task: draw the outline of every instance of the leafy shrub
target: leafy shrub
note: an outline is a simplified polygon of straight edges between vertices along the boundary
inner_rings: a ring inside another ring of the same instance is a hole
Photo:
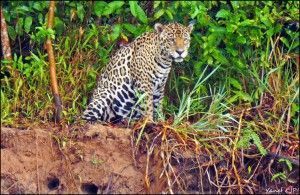
[[[299,47],[299,32],[290,30],[288,26],[299,19],[299,2],[255,2],[247,1],[243,2],[207,1],[203,2],[191,1],[157,1],[153,2],[141,1],[119,1],[75,2],[69,1],[57,2],[54,27],[53,31],[46,29],[47,14],[49,2],[41,2],[27,1],[25,2],[7,2],[3,4],[4,14],[8,24],[9,35],[12,41],[12,48],[15,54],[13,67],[1,66],[1,75],[7,75],[8,71],[12,77],[11,69],[15,69],[21,74],[20,78],[1,76],[1,96],[8,98],[3,108],[8,114],[1,116],[4,123],[11,121],[12,113],[17,117],[19,111],[27,113],[28,118],[39,120],[42,113],[46,113],[52,101],[51,94],[48,89],[47,62],[43,54],[43,42],[47,36],[55,36],[55,47],[57,59],[57,73],[65,110],[64,112],[68,122],[75,120],[85,107],[95,83],[96,76],[101,69],[109,61],[109,55],[117,49],[120,42],[130,40],[153,28],[154,23],[158,22],[165,23],[175,21],[186,24],[192,19],[196,20],[195,28],[193,32],[189,57],[184,63],[176,64],[170,75],[170,79],[166,91],[168,95],[164,100],[164,110],[169,116],[179,112],[180,97],[184,92],[192,90],[207,65],[209,70],[206,74],[218,67],[217,71],[196,89],[191,98],[211,95],[211,88],[226,87],[226,102],[231,105],[247,104],[254,106],[259,104],[262,96],[265,92],[271,90],[269,83],[270,75],[277,72],[286,87],[298,76],[289,71],[295,70],[295,59],[291,57],[276,64],[274,54],[275,42],[282,45],[282,55],[289,56],[297,55]],[[21,97],[28,97],[31,92],[25,90],[33,88],[41,93],[39,98],[24,99],[21,104],[11,106],[13,99],[16,98],[17,82],[21,82],[20,92],[19,101]],[[282,104],[291,105],[293,118],[292,124],[300,124],[295,116],[299,116],[298,99],[294,98],[291,103],[286,98]],[[207,102],[197,101],[192,109],[203,112],[209,109]],[[31,102],[47,101],[34,108],[30,108]],[[290,100],[298,89],[293,88],[294,92],[287,94]],[[287,67],[289,74],[283,72]]]

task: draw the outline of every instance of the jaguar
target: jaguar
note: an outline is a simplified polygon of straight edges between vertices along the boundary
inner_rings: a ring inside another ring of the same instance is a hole
[[[167,24],[155,23],[153,32],[147,32],[138,37],[132,42],[123,46],[119,49],[110,57],[109,62],[102,70],[99,76],[91,99],[87,107],[82,116],[82,118],[88,121],[102,121],[115,123],[127,118],[137,119],[144,117],[152,121],[154,120],[156,111],[159,107],[164,96],[164,91],[167,79],[173,62],[182,62],[184,58],[188,55],[188,50],[190,46],[191,33],[193,29],[193,21],[187,26],[175,22]],[[140,93],[145,94],[145,106],[137,105]]]

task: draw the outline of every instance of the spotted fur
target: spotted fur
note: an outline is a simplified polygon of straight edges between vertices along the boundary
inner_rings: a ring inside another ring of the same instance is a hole
[[[193,28],[192,23],[187,27],[177,23],[172,23],[165,25],[157,23],[155,26],[155,31],[146,33],[137,38],[131,43],[120,48],[111,58],[109,63],[103,70],[99,77],[98,81],[91,100],[83,114],[83,118],[89,121],[101,121],[116,122],[128,117],[137,118],[144,116],[152,120],[154,116],[154,111],[159,105],[163,97],[165,85],[172,65],[172,61],[181,62],[187,56],[190,43],[190,34]],[[146,97],[146,104],[144,109],[139,106],[133,107],[137,102],[137,92],[145,93]]]

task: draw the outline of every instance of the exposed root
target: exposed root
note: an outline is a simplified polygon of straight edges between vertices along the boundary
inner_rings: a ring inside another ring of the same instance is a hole
[[[270,151],[267,155],[263,156],[259,153],[256,147],[251,147],[244,149],[238,148],[238,142],[241,138],[243,130],[247,123],[245,119],[246,108],[239,116],[238,126],[230,132],[216,131],[199,132],[185,131],[190,133],[183,134],[175,128],[167,124],[144,124],[146,123],[136,125],[134,129],[133,142],[135,146],[134,154],[136,157],[144,153],[147,157],[145,169],[145,185],[149,193],[168,193],[172,194],[183,193],[203,193],[201,194],[214,193],[220,194],[227,193],[265,193],[267,189],[273,186],[276,190],[279,186],[296,185],[285,181],[273,181],[272,177],[278,170],[282,170],[282,166],[278,161],[280,157],[275,155],[281,152],[281,147],[274,152]],[[270,145],[277,142],[266,138],[264,145]],[[295,167],[299,173],[299,166],[291,161]],[[265,168],[269,166],[270,171]],[[273,159],[274,163],[270,163]]]

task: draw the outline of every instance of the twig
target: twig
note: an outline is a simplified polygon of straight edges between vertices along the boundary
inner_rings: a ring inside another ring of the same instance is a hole
[[[281,36],[277,36],[276,40],[275,41],[273,45],[272,42],[273,44],[273,40],[271,39],[270,39],[272,46],[272,49],[268,58],[268,61],[270,61],[271,57],[274,52],[274,48],[277,48],[275,46],[277,43],[280,37]]]
[[[287,139],[289,140],[289,136],[288,132],[290,124],[291,116],[291,106],[288,106],[287,123],[286,121],[286,130],[287,134],[285,135],[287,135]]]
[[[113,178],[113,174],[112,173],[109,177],[109,181],[108,181],[106,189],[103,191],[103,194],[111,194],[109,192]]]
[[[56,73],[55,59],[52,44],[51,39],[49,36],[46,42],[46,45],[48,56],[50,71],[50,75],[52,92],[54,97],[55,108],[54,117],[54,121],[59,123],[61,119],[62,103],[59,94],[58,86],[57,82]],[[54,17],[55,1],[50,1],[49,11],[48,16],[48,23],[47,27],[48,29],[52,29]]]
[[[147,191],[149,192],[150,188],[149,172],[149,163],[150,157],[154,149],[155,141],[161,134],[161,131],[153,140],[151,144],[150,149],[147,145],[147,150],[146,163],[145,178],[145,182]]]
[[[132,131],[133,133],[131,137],[130,144],[131,142],[131,149],[133,162],[135,167],[137,167],[136,156],[137,152],[137,148],[134,144],[134,131]]]
[[[218,171],[215,163],[213,166],[215,170],[215,175],[216,179],[215,179],[218,186],[220,186],[219,182]]]
[[[10,186],[6,189],[5,189],[7,192],[8,194],[10,192],[8,191],[16,185],[19,184],[19,181],[14,182],[11,186]],[[6,192],[3,193],[4,195]],[[1,194],[2,192],[2,191],[1,189]],[[2,184],[2,181],[1,182]],[[1,187],[2,187],[2,186],[1,185]]]
[[[239,188],[239,193],[242,194],[243,194],[243,190],[241,184],[240,178],[238,174],[237,169],[235,165],[235,152],[237,147],[237,143],[240,136],[240,133],[242,125],[242,120],[245,110],[243,110],[240,116],[238,129],[234,144],[233,148],[232,157],[232,165],[234,170],[235,176],[236,176]]]
[[[199,154],[196,159],[198,164],[199,174],[200,183],[201,185],[200,184],[201,190],[201,192],[204,193],[203,185],[202,174],[202,168],[201,168],[199,159],[199,157],[200,159]]]
[[[280,149],[281,149],[282,138],[280,138],[279,143],[276,150],[275,154],[278,154]],[[274,159],[271,159],[268,165],[268,170],[271,175],[272,175],[271,170],[271,166],[274,162]]]
[[[261,161],[263,157],[261,156],[259,161],[255,169],[254,170],[252,175],[246,180],[245,180],[248,184],[254,175],[260,164],[260,160]]]
[[[170,152],[168,152],[168,147],[169,149],[168,144],[169,146],[168,141],[166,138],[166,128],[164,128],[163,133],[164,131],[162,138],[162,140],[164,144],[161,145],[161,156],[163,164],[163,168],[164,166],[162,173],[160,177],[161,177],[164,172],[167,178],[167,182],[169,187],[170,194],[174,194],[174,192],[173,192],[171,183],[172,183],[168,172],[167,167],[170,169],[172,167],[169,162],[168,159],[169,159],[171,155],[170,156]],[[164,150],[166,153],[166,155],[164,155]],[[165,148],[164,146],[165,144]]]
[[[38,145],[37,141],[38,137],[36,130],[35,132],[35,137],[36,151],[36,165],[37,179],[37,186],[38,194],[40,194],[40,190],[39,179],[39,175],[38,160]]]
[[[237,187],[239,185],[231,184],[224,186],[219,186],[212,181],[210,177],[210,173],[209,175],[208,171],[206,171],[208,178],[209,182],[215,186],[215,187],[220,188],[226,188],[230,189],[234,187]],[[230,181],[230,179],[227,180]]]

